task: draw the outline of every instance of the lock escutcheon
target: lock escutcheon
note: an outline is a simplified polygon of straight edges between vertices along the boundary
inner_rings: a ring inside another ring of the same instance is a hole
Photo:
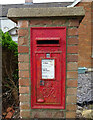
[[[40,80],[40,86],[44,86],[44,81],[42,80]]]

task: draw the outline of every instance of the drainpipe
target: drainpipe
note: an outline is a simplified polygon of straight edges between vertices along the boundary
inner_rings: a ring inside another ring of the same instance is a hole
[[[73,7],[81,1],[83,0],[75,0],[72,4],[67,6],[68,7]]]

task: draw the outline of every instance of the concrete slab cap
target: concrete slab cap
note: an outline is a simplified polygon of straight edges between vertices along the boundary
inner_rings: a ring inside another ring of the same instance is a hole
[[[61,17],[59,16],[63,17],[76,16],[78,17],[79,16],[84,16],[85,14],[84,8],[82,7],[68,7],[70,8],[64,7],[49,7],[45,8],[12,8],[8,10],[8,12],[7,17],[11,19],[14,18],[25,18],[40,17],[53,17],[58,16]]]

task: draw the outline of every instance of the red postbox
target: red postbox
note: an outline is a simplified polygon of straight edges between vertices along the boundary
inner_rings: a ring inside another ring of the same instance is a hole
[[[47,109],[64,109],[65,107],[65,87],[66,69],[66,27],[32,27],[31,30],[31,107],[36,109],[38,108]]]

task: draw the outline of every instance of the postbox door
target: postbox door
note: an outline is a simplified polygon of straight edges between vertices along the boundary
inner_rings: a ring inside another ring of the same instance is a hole
[[[37,63],[36,66],[39,72],[37,72],[37,85],[36,94],[37,92],[36,98],[37,104],[41,103],[46,104],[61,104],[61,98],[59,97],[61,94],[61,87],[60,89],[61,85],[60,87],[61,83],[61,77],[60,73],[59,75],[55,72],[61,73],[59,72],[61,72],[59,68],[56,68],[61,65],[60,62],[61,62],[60,55],[61,54],[51,54],[51,58],[45,58],[47,57],[43,54],[37,54],[36,59],[37,62],[35,63]],[[58,71],[55,70],[57,69]]]
[[[31,96],[31,104],[32,108],[46,108],[53,109],[51,108],[58,109],[64,109],[65,107],[65,52],[61,50],[60,45],[57,44],[55,48],[53,49],[54,46],[50,45],[51,46],[44,45],[43,47],[42,43],[40,46],[36,45],[37,43],[38,42],[34,42],[35,44],[31,43],[34,45],[32,50],[33,51],[32,58],[32,65],[31,69],[32,77]],[[33,50],[34,48],[35,50],[34,52]],[[36,39],[37,38],[33,39],[36,40]],[[55,43],[57,43],[56,41]],[[53,40],[53,37],[52,38]]]

